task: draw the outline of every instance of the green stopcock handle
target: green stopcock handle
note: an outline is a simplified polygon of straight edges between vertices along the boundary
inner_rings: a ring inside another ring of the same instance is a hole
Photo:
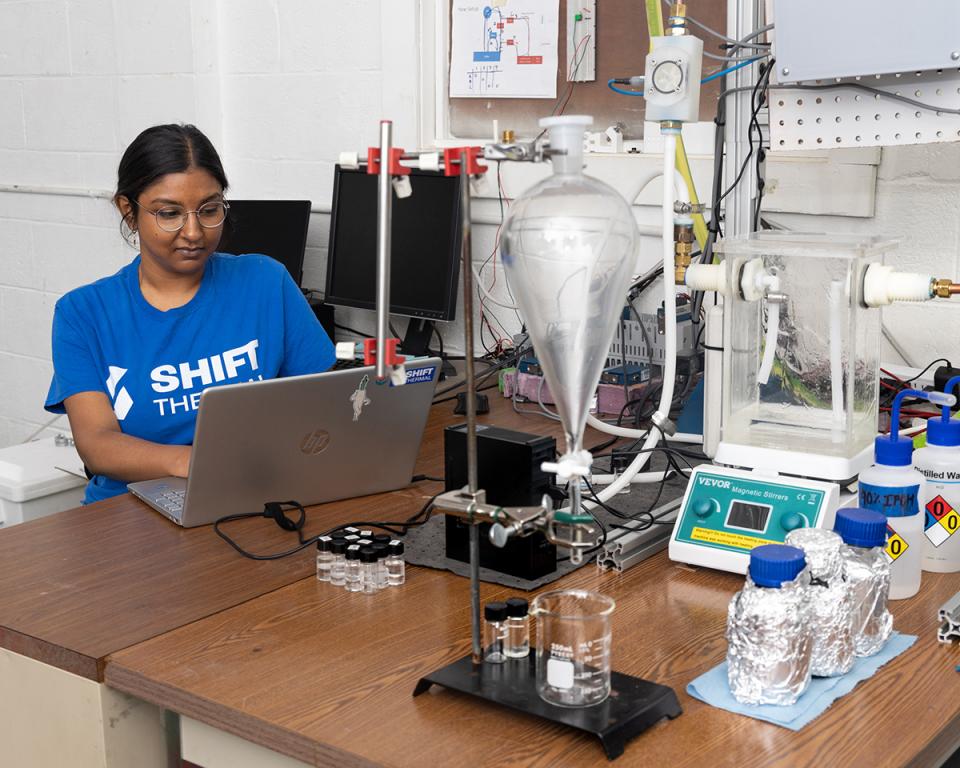
[[[564,511],[556,511],[554,514],[554,521],[564,524],[574,524],[591,523],[595,522],[592,516],[585,514],[574,514]]]

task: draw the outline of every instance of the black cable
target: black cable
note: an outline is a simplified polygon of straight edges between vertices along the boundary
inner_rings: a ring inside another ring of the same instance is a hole
[[[946,366],[951,368],[953,367],[949,359],[943,358],[938,358],[925,367],[921,372],[908,379],[903,379],[902,382],[906,384],[912,382],[921,377],[935,365],[940,362],[946,363]]]
[[[335,323],[335,328],[341,330],[346,331],[355,335],[360,336],[366,338],[373,338],[373,335],[359,331],[350,327],[337,323]]]

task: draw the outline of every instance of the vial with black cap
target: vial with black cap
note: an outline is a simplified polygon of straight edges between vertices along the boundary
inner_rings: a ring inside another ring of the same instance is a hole
[[[360,560],[362,591],[366,594],[372,594],[378,592],[378,561],[377,554],[372,547],[367,547],[360,550]]]
[[[345,586],[345,574],[346,562],[345,555],[348,544],[346,540],[340,539],[334,539],[331,543],[331,551],[333,555],[330,570],[330,583],[335,586]]]
[[[372,544],[372,548],[377,556],[377,585],[378,589],[385,589],[388,585],[388,576],[386,564],[386,560],[389,555],[389,546],[385,543],[377,542]]]
[[[362,590],[360,554],[360,547],[357,545],[350,545],[345,554],[346,561],[345,566],[345,590],[351,592],[357,592]]]
[[[507,637],[507,628],[508,610],[506,602],[488,602],[484,608],[483,643],[483,657],[485,662],[494,663],[504,663],[507,659],[505,652],[505,645]]]
[[[529,606],[528,601],[522,598],[514,597],[506,601],[508,618],[506,623],[507,635],[504,648],[504,652],[507,657],[520,659],[528,657],[530,649],[529,616]]]
[[[330,582],[330,569],[334,558],[331,548],[333,540],[330,536],[320,536],[317,540],[316,573],[318,581],[326,582]]]
[[[387,571],[388,586],[399,586],[405,583],[405,576],[404,543],[399,540],[391,540],[389,543],[389,553],[385,563]]]

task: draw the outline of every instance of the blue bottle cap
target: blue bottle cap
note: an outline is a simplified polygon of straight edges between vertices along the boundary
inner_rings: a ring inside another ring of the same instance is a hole
[[[960,445],[960,420],[951,420],[950,415],[950,407],[944,407],[942,417],[927,419],[927,444],[949,447]]]
[[[777,544],[757,546],[750,553],[749,575],[757,586],[778,588],[786,581],[792,581],[802,571],[806,564],[805,557],[803,551],[795,547]]]
[[[875,463],[890,466],[909,466],[912,462],[913,443],[911,438],[907,437],[896,439],[886,436],[878,436],[875,440]]]
[[[854,507],[839,509],[836,514],[834,531],[839,534],[846,544],[853,546],[870,548],[884,545],[886,538],[887,518],[883,513],[873,510]]]

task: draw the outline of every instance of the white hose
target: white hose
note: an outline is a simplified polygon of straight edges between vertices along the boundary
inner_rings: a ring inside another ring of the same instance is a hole
[[[674,282],[670,277],[675,273],[673,236],[663,236],[664,306],[664,340],[665,350],[661,396],[658,413],[661,417],[668,418],[673,398],[676,373],[677,330],[676,321],[676,290]],[[676,133],[664,133],[662,226],[664,234],[672,232],[673,222],[674,187],[677,137]],[[617,480],[596,495],[601,502],[608,501],[630,484],[634,477],[643,469],[660,438],[660,431],[651,428],[639,454]]]
[[[761,365],[757,375],[757,381],[759,385],[767,385],[773,367],[779,334],[780,306],[780,301],[767,301],[767,307],[768,311],[764,350]]]

